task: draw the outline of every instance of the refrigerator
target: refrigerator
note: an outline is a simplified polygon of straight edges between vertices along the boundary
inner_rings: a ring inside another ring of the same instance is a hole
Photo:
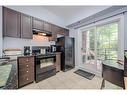
[[[63,71],[67,71],[75,67],[75,55],[74,50],[75,52],[74,45],[75,47],[74,42],[75,44],[74,38],[70,37],[66,37],[68,36],[64,37],[57,38],[56,46],[56,50],[57,52],[61,52],[61,70]]]

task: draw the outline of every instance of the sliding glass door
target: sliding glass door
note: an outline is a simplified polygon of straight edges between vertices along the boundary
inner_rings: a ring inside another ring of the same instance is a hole
[[[85,31],[82,32],[82,60],[83,64],[86,69],[92,69],[90,70],[96,69],[96,67],[95,60],[96,62],[95,57],[96,57],[95,48],[95,28],[90,28],[92,29],[89,29]]]
[[[83,65],[86,70],[94,71],[93,72],[99,71],[101,72],[102,61],[107,60],[117,60],[118,58],[118,53],[117,55],[118,49],[118,22],[114,22],[112,23],[106,24],[99,26],[97,26],[90,28],[87,29],[82,31],[82,48],[81,52],[82,54],[82,67]]]

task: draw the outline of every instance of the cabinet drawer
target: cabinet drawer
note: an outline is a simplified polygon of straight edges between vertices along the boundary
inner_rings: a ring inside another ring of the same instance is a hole
[[[24,69],[22,70],[29,68],[34,68],[34,63],[28,64],[30,63],[25,63],[27,64],[19,64],[19,70],[21,70]]]
[[[21,69],[19,70],[19,74],[20,76],[18,77],[25,75],[29,74],[27,75],[31,74],[29,75],[34,75],[34,68],[24,68],[26,69]]]
[[[34,57],[22,57],[20,58],[19,59],[19,63],[21,64],[24,63],[22,64],[27,63],[34,63]]]
[[[19,77],[19,87],[21,87],[34,81],[34,76],[32,75],[26,76],[28,75],[24,75],[24,76]]]

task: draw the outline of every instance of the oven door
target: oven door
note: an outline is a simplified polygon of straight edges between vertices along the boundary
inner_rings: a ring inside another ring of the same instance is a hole
[[[46,72],[55,68],[55,57],[50,57],[46,58],[36,58],[36,63],[35,61],[36,65],[36,74],[38,74]]]

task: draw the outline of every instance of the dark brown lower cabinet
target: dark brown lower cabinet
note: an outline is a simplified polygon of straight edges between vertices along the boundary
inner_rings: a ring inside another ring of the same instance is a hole
[[[18,60],[18,82],[19,88],[27,84],[34,82],[34,56],[22,56],[24,57],[19,57]]]
[[[55,64],[56,68],[56,72],[59,72],[61,69],[61,52],[56,52],[56,60]]]
[[[113,67],[108,65],[102,64],[102,69],[103,67],[102,71],[102,75],[103,79],[102,86],[101,88],[104,88],[105,84],[105,80],[111,83],[123,88],[124,89],[125,89],[124,80],[124,70],[116,68],[117,67]]]

